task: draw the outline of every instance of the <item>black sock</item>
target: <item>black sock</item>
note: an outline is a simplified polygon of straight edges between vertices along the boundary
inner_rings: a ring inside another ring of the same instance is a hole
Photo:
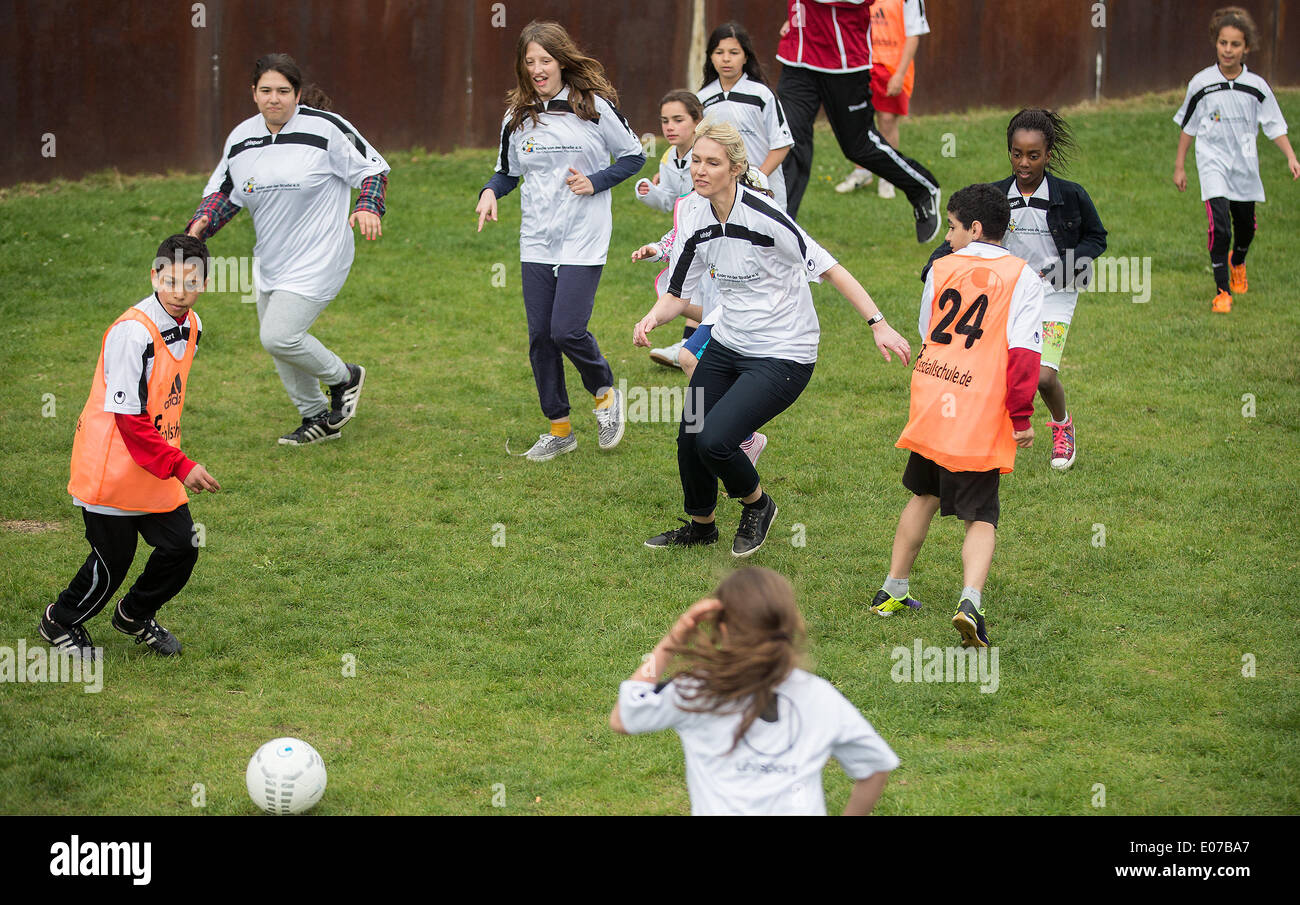
[[[692,335],[693,335],[697,328],[690,326],[684,326],[683,331],[683,339],[686,340],[690,339]]]
[[[769,499],[768,494],[764,491],[760,496],[760,498],[752,503],[743,503],[741,504],[747,508],[761,508],[767,505]]]
[[[714,522],[704,523],[692,520],[691,524],[693,533],[697,535],[708,535],[717,530]]]
[[[1234,267],[1243,265],[1246,257],[1247,248],[1233,248],[1231,256],[1231,263]]]

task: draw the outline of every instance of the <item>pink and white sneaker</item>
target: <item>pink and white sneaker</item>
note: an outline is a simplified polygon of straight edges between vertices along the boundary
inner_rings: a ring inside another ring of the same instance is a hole
[[[1066,422],[1059,424],[1053,421],[1048,421],[1052,434],[1052,455],[1050,464],[1053,469],[1059,471],[1066,471],[1075,463],[1076,454],[1075,432],[1071,415]]]
[[[768,442],[768,438],[763,434],[756,431],[747,440],[741,443],[741,449],[750,460],[752,465],[756,466],[760,455],[765,448]]]

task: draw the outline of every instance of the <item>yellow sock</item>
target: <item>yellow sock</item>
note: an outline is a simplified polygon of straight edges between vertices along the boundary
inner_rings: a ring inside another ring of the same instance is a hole
[[[563,438],[570,436],[572,430],[570,421],[551,423],[550,433],[555,436]]]
[[[595,401],[595,408],[598,410],[606,408],[613,404],[615,391],[611,386],[603,396],[593,397]]]

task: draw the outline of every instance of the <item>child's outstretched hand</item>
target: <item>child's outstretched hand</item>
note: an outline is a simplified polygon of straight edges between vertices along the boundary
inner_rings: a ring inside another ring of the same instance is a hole
[[[1293,156],[1288,162],[1289,171],[1294,181],[1300,179],[1300,160]]]
[[[633,252],[631,256],[631,261],[638,261],[657,256],[659,254],[659,250],[657,246],[653,244],[647,244]]]
[[[1173,183],[1179,192],[1185,192],[1187,185],[1187,179],[1184,167],[1176,165],[1173,176]]]
[[[876,344],[886,362],[892,361],[890,354],[891,350],[898,355],[904,366],[910,362],[910,343],[884,321],[882,321],[872,326],[873,337]]]
[[[1013,430],[1013,438],[1019,448],[1028,448],[1032,446],[1034,432],[1032,425],[1024,430]]]

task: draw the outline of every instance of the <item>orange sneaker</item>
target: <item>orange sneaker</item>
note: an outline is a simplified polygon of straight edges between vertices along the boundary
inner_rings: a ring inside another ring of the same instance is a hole
[[[1232,295],[1225,291],[1220,291],[1212,301],[1212,313],[1229,313],[1232,308]]]
[[[1230,265],[1230,289],[1233,294],[1245,294],[1248,290],[1248,285],[1245,262],[1240,265]]]

